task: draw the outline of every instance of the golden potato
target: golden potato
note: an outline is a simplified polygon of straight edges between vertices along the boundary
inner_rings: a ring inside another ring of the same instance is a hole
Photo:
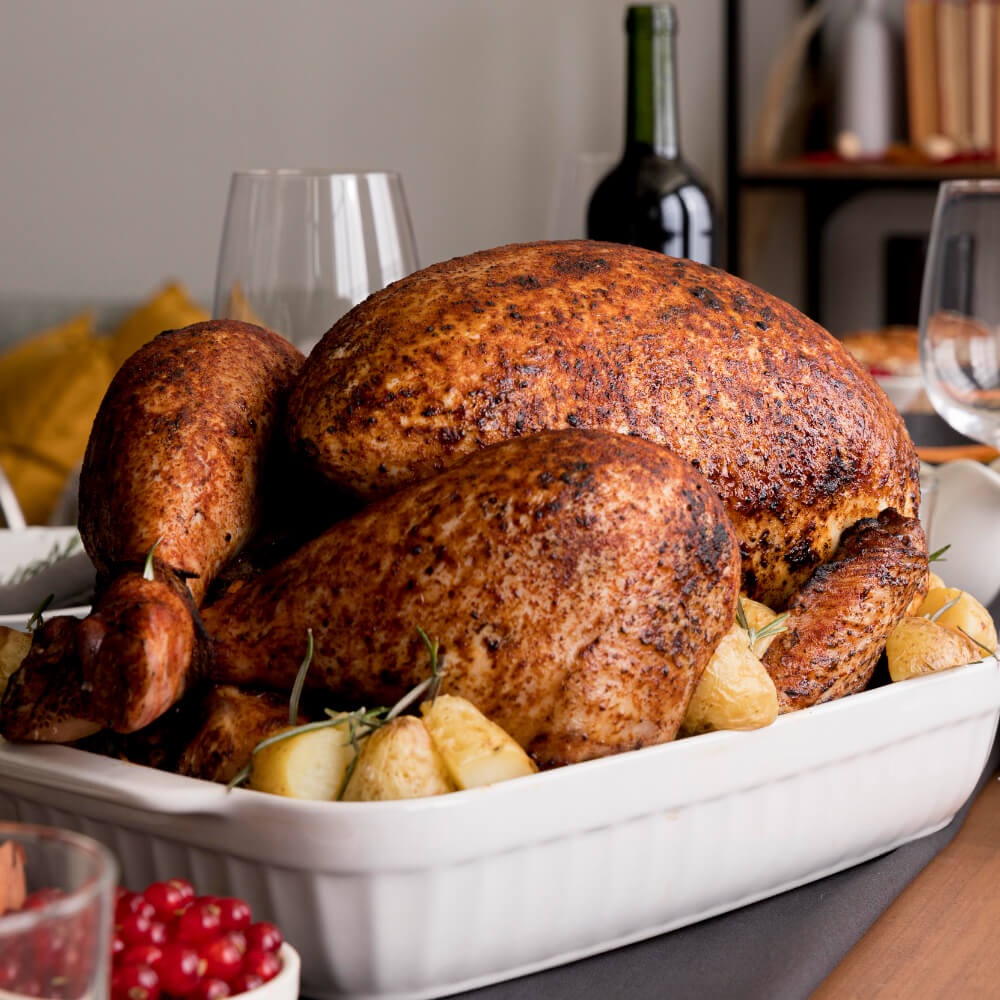
[[[746,631],[735,624],[718,645],[694,693],[681,728],[683,736],[714,730],[729,729],[747,730],[759,728],[773,723],[778,716],[778,701],[774,683],[759,659],[749,647]]]
[[[32,640],[31,634],[6,627],[0,625],[0,697],[2,697],[9,679],[18,668],[30,649]]]
[[[924,617],[908,616],[901,619],[890,634],[885,647],[891,679],[896,681],[951,668],[982,659],[985,654],[971,639],[954,629]]]
[[[997,632],[993,621],[987,609],[973,596],[956,588],[938,587],[928,591],[927,595],[917,611],[918,615],[932,619],[936,623],[962,632],[992,651],[997,649]],[[953,606],[941,612],[942,608],[951,601],[957,601]]]
[[[355,756],[348,725],[341,724],[301,733],[267,745],[255,752],[252,761],[248,787],[253,789],[294,798],[327,800],[334,799],[339,793],[348,769]]]
[[[343,795],[344,801],[370,801],[417,798],[447,793],[455,790],[455,785],[423,722],[415,716],[398,716],[368,736],[361,745],[361,750]]]
[[[941,577],[933,571],[929,571],[928,576],[928,591],[937,588],[944,588],[946,585]]]
[[[537,771],[537,767],[517,742],[464,698],[448,695],[440,695],[432,702],[425,702],[421,707],[424,722],[457,787],[467,789],[523,776]]]
[[[777,613],[766,605],[741,595],[741,602],[745,619],[748,626],[758,632],[762,630],[778,617]],[[771,643],[781,633],[776,632],[758,639],[753,643],[753,652],[758,658],[762,658]]]

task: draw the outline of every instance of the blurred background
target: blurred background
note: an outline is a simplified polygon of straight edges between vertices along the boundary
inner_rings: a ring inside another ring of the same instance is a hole
[[[115,365],[161,324],[191,322],[210,308],[230,175],[237,169],[278,166],[391,169],[401,172],[421,265],[507,242],[570,236],[590,192],[572,180],[582,153],[620,153],[624,134],[625,48],[623,0],[217,0],[174,0],[169,4],[120,0],[0,0],[0,350],[97,306],[89,332],[121,335],[80,399],[59,384],[36,406],[49,413],[54,399],[74,415],[65,452],[45,459],[62,474],[86,435],[86,421]],[[997,173],[994,133],[998,17],[992,0],[675,0],[679,24],[678,65],[681,149],[713,193],[719,212],[720,263],[809,313],[838,336],[915,323],[923,258],[937,184],[942,177]],[[0,361],[0,458],[6,465],[58,436],[51,426],[39,429],[13,386],[26,384],[32,366]],[[990,129],[984,148],[944,113],[972,115],[986,96]],[[912,84],[924,80],[935,105],[930,126]],[[122,333],[130,308],[154,306]]]

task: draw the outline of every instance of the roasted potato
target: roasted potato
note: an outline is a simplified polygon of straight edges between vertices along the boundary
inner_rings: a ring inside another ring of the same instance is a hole
[[[779,615],[766,605],[741,595],[741,603],[747,624],[753,629],[761,631]],[[770,645],[779,633],[775,632],[771,635],[760,638],[753,643],[753,652],[758,658],[762,658]]]
[[[468,789],[534,773],[538,768],[517,742],[464,698],[448,695],[440,695],[432,702],[425,702],[421,707],[423,721],[455,784],[460,789]]]
[[[773,681],[758,657],[750,648],[746,631],[734,624],[718,645],[693,695],[681,728],[682,735],[691,735],[713,730],[731,729],[746,730],[759,728],[773,723],[778,715],[777,693]]]
[[[944,588],[946,585],[942,578],[938,574],[933,571],[929,571],[928,576],[928,593],[931,589],[940,588]]]
[[[454,791],[456,786],[424,723],[416,716],[399,716],[366,737],[343,796],[344,800],[367,801],[420,798]]]
[[[30,633],[23,632],[0,625],[0,697],[2,697],[9,679],[18,668],[30,649],[32,640]]]
[[[889,673],[894,682],[921,675],[951,668],[982,659],[985,654],[971,639],[954,629],[925,617],[908,616],[901,619],[890,634],[886,645]]]
[[[917,614],[931,619],[938,624],[952,628],[975,640],[991,651],[995,651],[997,647],[997,632],[993,621],[987,609],[973,596],[957,588],[937,587],[930,590],[919,608]],[[957,599],[956,603],[945,611],[938,613],[945,605]],[[980,649],[975,659],[979,659],[984,650]]]
[[[253,756],[249,781],[249,788],[294,798],[328,800],[336,798],[355,754],[347,724],[342,724],[297,734],[268,745],[257,751]]]

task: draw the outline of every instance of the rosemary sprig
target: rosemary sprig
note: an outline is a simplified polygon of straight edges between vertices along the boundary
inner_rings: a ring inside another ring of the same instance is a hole
[[[143,579],[147,581],[152,581],[155,579],[154,556],[155,550],[162,540],[162,535],[155,541],[147,554],[142,575]]]
[[[307,648],[305,656],[295,678],[289,702],[289,723],[292,727],[297,723],[300,699],[307,672],[311,663],[314,649],[312,629],[307,629]]]
[[[347,713],[337,713],[329,709],[324,710],[328,718],[298,725],[294,724],[298,714],[299,701],[314,650],[312,631],[307,629],[307,653],[296,675],[289,703],[289,727],[258,742],[251,752],[251,759],[227,784],[228,789],[235,788],[248,779],[252,771],[253,757],[266,747],[301,734],[325,728],[347,725],[349,742],[356,752],[345,773],[337,798],[341,798],[357,762],[362,740],[421,700],[429,692],[432,699],[436,697],[441,684],[443,672],[440,661],[438,641],[429,639],[423,629],[417,627],[418,632],[428,649],[431,661],[431,675],[415,686],[390,707],[378,707],[370,710],[363,707]]]
[[[951,546],[949,543],[928,556],[928,563],[932,563],[936,561],[948,561],[944,558],[944,554]]]
[[[959,632],[961,632],[976,645],[990,656],[996,656],[996,650],[992,650],[974,637],[963,628],[961,626],[957,626]]]
[[[43,624],[43,615],[53,601],[55,597],[54,593],[50,593],[44,599],[28,620],[27,625],[27,630],[32,632]]]
[[[753,651],[755,645],[758,640],[769,638],[786,631],[788,627],[786,623],[789,616],[787,611],[778,615],[762,628],[757,629],[749,625],[740,596],[737,603],[736,618],[737,624],[748,633],[748,646]]]
[[[930,621],[935,621],[945,612],[957,604],[961,599],[963,595],[960,594],[943,605],[932,614],[927,615]]]

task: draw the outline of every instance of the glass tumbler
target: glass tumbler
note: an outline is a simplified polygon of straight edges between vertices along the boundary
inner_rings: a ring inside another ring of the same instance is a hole
[[[0,823],[0,899],[8,909],[0,915],[0,1000],[21,1000],[25,997],[62,998],[66,1000],[102,1000],[109,995],[109,976],[114,897],[119,867],[108,849],[83,835],[47,827],[5,822]],[[19,906],[20,867],[26,878],[27,899]]]
[[[307,354],[342,314],[374,292],[418,269],[416,248],[400,175],[390,171],[337,171],[321,169],[259,169],[232,174],[216,276],[213,316],[254,322],[280,333]]]

